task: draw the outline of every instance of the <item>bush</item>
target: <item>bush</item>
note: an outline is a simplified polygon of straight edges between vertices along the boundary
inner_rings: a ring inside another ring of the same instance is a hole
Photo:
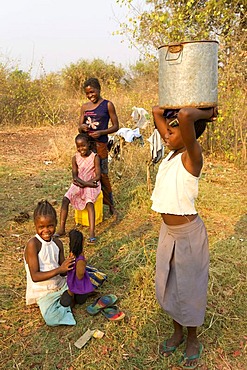
[[[72,63],[67,67],[62,70],[62,77],[64,81],[66,89],[73,94],[81,94],[83,88],[83,84],[87,79],[91,77],[95,77],[99,79],[100,83],[109,86],[114,86],[119,84],[122,78],[125,74],[125,70],[121,66],[117,66],[113,63],[108,64],[100,59],[95,59],[91,62],[87,60],[81,60],[76,63]]]

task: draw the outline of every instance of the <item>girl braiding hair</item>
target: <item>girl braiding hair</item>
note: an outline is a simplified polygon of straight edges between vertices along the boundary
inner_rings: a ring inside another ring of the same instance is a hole
[[[33,213],[35,230],[35,235],[29,239],[24,251],[24,263],[26,271],[26,277],[27,281],[26,288],[26,305],[38,304],[41,313],[47,325],[51,326],[64,325],[75,325],[76,323],[70,308],[63,308],[59,301],[61,296],[67,288],[65,275],[74,267],[75,259],[73,256],[65,258],[63,245],[62,241],[54,236],[56,230],[57,220],[56,209],[46,200],[41,200],[37,205]]]

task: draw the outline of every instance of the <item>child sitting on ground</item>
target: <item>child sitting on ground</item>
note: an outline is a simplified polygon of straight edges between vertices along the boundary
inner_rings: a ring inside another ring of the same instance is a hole
[[[36,230],[36,235],[29,240],[24,252],[24,261],[27,279],[26,296],[26,305],[37,303],[38,304],[46,324],[51,326],[62,325],[74,325],[76,324],[70,308],[64,308],[59,301],[62,294],[67,288],[66,279],[64,275],[73,268],[74,261],[74,257],[64,258],[64,251],[62,242],[57,238],[53,237],[56,228],[57,220],[56,211],[48,201],[40,201],[34,211],[34,222]]]
[[[72,270],[68,271],[67,276],[67,283],[69,289],[65,291],[61,297],[60,302],[64,307],[70,306],[72,307],[76,304],[82,304],[87,300],[88,294],[94,291],[94,288],[92,284],[89,276],[86,270],[86,262],[85,257],[83,251],[83,234],[79,231],[74,229],[69,232],[70,245],[70,256],[75,258],[75,263]]]
[[[86,208],[88,212],[89,226],[89,236],[88,243],[96,243],[95,232],[95,211],[94,204],[101,191],[100,176],[101,178],[100,164],[100,160],[97,154],[93,152],[90,148],[89,138],[87,134],[78,134],[75,139],[77,149],[77,153],[72,157],[72,172],[73,182],[71,186],[64,196],[62,203],[60,215],[60,227],[56,235],[61,236],[65,234],[65,228],[68,212],[69,203],[71,203],[74,208],[78,210],[82,210]]]

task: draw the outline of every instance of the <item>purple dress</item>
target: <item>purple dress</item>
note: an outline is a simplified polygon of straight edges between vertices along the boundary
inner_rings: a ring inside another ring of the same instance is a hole
[[[87,271],[86,270],[84,276],[81,280],[77,278],[76,273],[76,265],[79,260],[85,260],[85,256],[79,255],[80,256],[76,258],[75,263],[73,269],[67,272],[67,281],[68,287],[71,292],[75,294],[86,294],[91,292],[95,289],[92,284],[89,276]]]

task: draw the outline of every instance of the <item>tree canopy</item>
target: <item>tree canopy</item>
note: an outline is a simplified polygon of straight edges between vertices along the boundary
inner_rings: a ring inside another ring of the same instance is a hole
[[[119,33],[128,35],[132,43],[142,49],[146,55],[154,55],[156,49],[160,46],[167,43],[197,40],[210,39],[218,40],[224,49],[231,47],[233,42],[241,40],[246,37],[247,21],[246,17],[247,11],[247,5],[246,1],[230,0],[171,0],[167,1],[155,0],[150,0],[142,1],[140,6],[135,5],[135,0],[117,0],[117,4],[129,6],[130,12],[130,16],[126,23],[120,24],[120,29]]]

